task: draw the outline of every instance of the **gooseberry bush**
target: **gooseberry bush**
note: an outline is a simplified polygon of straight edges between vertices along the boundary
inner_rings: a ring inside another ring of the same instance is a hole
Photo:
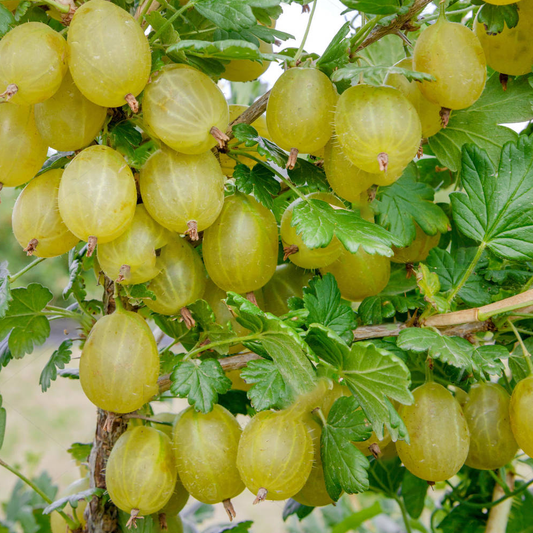
[[[306,36],[321,27],[315,13],[319,0],[0,0],[0,183],[3,189],[19,188],[9,227],[1,227],[1,237],[34,259],[19,271],[0,261],[0,370],[48,342],[51,320],[69,320],[75,332],[57,346],[40,374],[41,391],[54,395],[53,381],[67,377],[97,408],[94,442],[73,444],[69,451],[80,466],[81,479],[57,494],[44,477],[33,480],[0,458],[0,466],[21,479],[0,530],[64,533],[199,531],[208,506],[223,506],[230,521],[208,531],[253,531],[256,527],[234,499],[248,489],[250,502],[284,501],[283,516],[293,531],[375,531],[366,523],[382,513],[404,531],[517,533],[531,529],[533,469],[533,160],[533,1],[345,0],[336,35],[321,55],[306,52]],[[64,255],[70,277],[61,298],[30,278],[43,261]],[[308,27],[298,49],[282,45],[293,36],[275,27],[290,3],[300,4]],[[270,90],[257,96],[257,79],[275,62],[284,70]],[[159,412],[167,398],[186,398],[190,406],[181,412]],[[232,95],[255,94],[248,105],[229,103],[220,87],[230,87]],[[0,448],[11,420],[0,400]],[[33,522],[16,510],[31,507]]]

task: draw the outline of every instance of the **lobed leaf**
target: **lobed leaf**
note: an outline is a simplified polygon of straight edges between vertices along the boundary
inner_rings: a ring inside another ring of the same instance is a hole
[[[45,392],[50,388],[51,382],[57,380],[58,369],[64,369],[65,365],[69,363],[71,359],[72,352],[71,347],[72,349],[73,340],[67,339],[61,343],[57,350],[54,351],[51,356],[40,375],[39,382],[42,392]]]

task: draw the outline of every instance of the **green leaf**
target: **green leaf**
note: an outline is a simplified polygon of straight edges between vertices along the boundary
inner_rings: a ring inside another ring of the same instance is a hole
[[[11,295],[9,278],[8,263],[9,262],[5,261],[0,264],[0,320],[5,316],[9,306],[10,302],[12,299]]]
[[[351,348],[339,337],[332,331],[320,325],[316,324],[310,327],[306,337],[306,341],[318,357],[333,366],[357,399],[372,424],[374,430],[379,439],[383,439],[383,425],[386,426],[394,441],[399,438],[407,438],[407,433],[404,425],[388,399],[395,400],[403,404],[412,404],[413,396],[409,390],[410,380],[410,373],[408,368],[400,358],[388,351],[376,348],[372,343],[354,343]]]
[[[429,138],[429,147],[437,157],[442,165],[455,172],[461,168],[461,151],[464,144],[472,143],[485,150],[492,164],[498,166],[502,148],[508,141],[516,141],[518,135],[509,128],[499,125],[527,121],[533,118],[533,111],[532,104],[533,90],[526,76],[510,79],[506,91],[503,90],[499,81],[499,76],[496,72],[488,81],[482,96],[470,107],[466,109],[452,112],[448,126],[435,135]]]
[[[336,34],[316,64],[318,68],[324,72],[329,76],[337,69],[342,67],[349,62],[350,43],[349,39],[346,38],[350,31],[350,23],[346,22]]]
[[[487,516],[479,509],[460,504],[452,509],[438,525],[437,527],[440,533],[485,533]],[[525,533],[523,530],[521,533]]]
[[[200,0],[194,6],[197,11],[206,18],[213,22],[217,26],[222,29],[230,31],[232,30],[239,31],[239,30],[249,28],[257,23],[251,7],[271,7],[280,3],[278,2],[270,2],[269,5],[255,5],[260,2],[252,2],[249,0]]]
[[[92,500],[93,496],[100,497],[105,493],[105,489],[99,488],[90,488],[86,490],[72,495],[66,496],[55,501],[49,505],[43,510],[43,514],[49,514],[54,511],[63,510],[68,503],[74,509],[78,507],[79,501],[84,500],[88,502]]]
[[[484,345],[476,348],[473,354],[473,365],[474,375],[477,380],[484,378],[485,374],[501,376],[506,368],[500,359],[509,358],[509,351],[504,346],[498,345]]]
[[[428,488],[428,482],[419,478],[418,478],[406,469],[403,478],[401,489],[401,495],[404,501],[407,510],[410,516],[416,519],[418,519],[421,515],[425,505],[425,499]]]
[[[263,313],[260,309],[245,298],[233,292],[228,292],[227,304],[236,316],[238,322],[255,334],[255,342],[268,353],[276,365],[286,385],[294,396],[313,390],[316,385],[316,373],[306,353],[307,347],[293,328],[272,315]]]
[[[15,19],[13,15],[7,8],[0,4],[0,38],[4,36],[15,24]]]
[[[387,187],[379,188],[377,199],[373,204],[377,210],[377,222],[391,232],[400,242],[401,248],[410,245],[416,237],[416,224],[428,235],[434,235],[438,232],[443,233],[448,231],[450,224],[448,218],[441,208],[434,203],[434,189],[425,183],[418,182],[416,178],[416,165],[409,165],[402,177],[393,184]]]
[[[498,6],[485,3],[478,13],[477,22],[484,25],[489,34],[497,34],[502,32],[506,28],[514,28],[518,24],[519,18],[519,10],[517,4],[503,5]]]
[[[57,350],[53,352],[49,360],[45,366],[40,376],[39,382],[42,392],[46,392],[50,386],[52,381],[55,381],[57,377],[57,369],[62,369],[70,362],[72,353],[71,349],[73,341],[69,339],[62,342]]]
[[[353,331],[356,325],[355,318],[355,314],[351,307],[341,301],[341,294],[334,276],[330,272],[322,278],[317,276],[310,280],[308,286],[303,288],[303,295],[304,305],[308,312],[306,323],[309,326],[314,323],[318,323],[335,331],[339,336],[350,342],[353,338]]]
[[[432,75],[403,68],[395,66],[358,66],[355,64],[351,64],[347,66],[339,69],[334,72],[331,77],[332,81],[337,82],[345,80],[360,79],[360,75],[367,76],[371,79],[385,77],[390,74],[402,75],[410,81],[434,81],[435,78]]]
[[[253,524],[253,521],[244,521],[234,525],[226,526],[213,532],[214,533],[223,533],[227,532],[240,533],[249,533],[250,529]]]
[[[233,389],[224,394],[219,395],[218,404],[224,407],[234,415],[241,414],[246,415],[250,414],[251,409],[250,404],[246,391],[240,390],[235,390]]]
[[[175,395],[182,398],[187,398],[190,405],[194,406],[196,410],[205,414],[210,412],[218,399],[218,395],[226,393],[231,387],[231,380],[227,378],[218,360],[214,359],[207,359],[201,360],[195,359],[188,361],[184,361],[177,363],[171,375],[171,392]]]
[[[167,19],[158,11],[153,11],[145,15],[145,19],[155,32],[157,31],[164,27],[164,28],[159,38],[162,44],[173,44],[179,42],[179,34],[175,29],[172,24],[167,24]],[[168,53],[172,47],[169,47]]]
[[[388,318],[392,318],[398,313],[406,313],[410,310],[419,308],[423,306],[423,302],[417,294],[407,295],[391,295],[381,294],[373,297],[368,297],[363,300],[358,308],[357,312],[362,324],[366,325],[381,324]]]
[[[405,57],[404,46],[402,39],[397,35],[390,34],[385,36],[359,52],[357,53],[366,59],[369,64],[376,66],[388,66],[393,65]],[[375,76],[370,76],[370,73],[367,73],[367,82],[377,85],[383,84],[386,74],[386,70],[376,71]]]
[[[398,347],[404,350],[411,350],[418,353],[427,353],[429,357],[443,362],[470,372],[472,371],[472,358],[474,350],[473,345],[466,340],[460,337],[451,337],[443,335],[432,329],[412,328],[406,328],[400,332],[397,343]]]
[[[397,13],[401,9],[401,4],[400,0],[341,0],[342,3],[352,10],[356,10],[363,13],[378,15],[388,15]]]
[[[129,165],[137,169],[142,169],[142,168],[146,162],[154,153],[160,149],[160,146],[158,142],[152,139],[150,139],[142,144],[134,150],[133,156],[129,158]]]
[[[260,164],[258,164],[251,168],[243,164],[237,164],[234,170],[233,176],[236,181],[236,186],[238,190],[246,194],[253,194],[256,200],[269,209],[273,209],[273,196],[277,196],[281,190],[279,182],[275,179],[273,171]]]
[[[5,317],[0,322],[0,340],[5,338],[11,330],[8,343],[11,354],[16,358],[21,358],[28,353],[32,353],[35,345],[42,345],[50,334],[50,325],[48,319],[42,313],[43,308],[52,300],[53,296],[50,290],[37,283],[32,283],[26,288],[18,288],[11,291],[12,299]]]
[[[507,524],[506,533],[531,533],[533,530],[533,496],[530,491],[525,491],[518,496],[514,497],[509,519]],[[519,481],[515,484],[515,489],[519,489],[523,482]]]
[[[401,484],[406,469],[401,465],[401,461],[398,457],[385,460],[381,459],[372,461],[369,471],[369,475],[370,489],[376,492],[382,492],[389,497],[393,498],[396,496]]]
[[[291,396],[288,390],[281,374],[274,362],[267,360],[253,360],[248,362],[246,367],[241,372],[241,377],[245,382],[254,384],[248,393],[248,396],[254,409],[261,411],[267,409],[282,409],[288,406],[291,401]]]
[[[423,295],[425,300],[436,310],[440,313],[448,312],[450,305],[446,299],[439,294],[441,289],[438,275],[430,270],[425,264],[421,263],[419,266],[416,276],[417,284],[419,289]]]
[[[66,299],[71,295],[79,302],[83,301],[87,295],[85,288],[85,282],[82,275],[83,269],[83,258],[86,252],[86,247],[83,247],[82,250],[78,251],[74,248],[69,251],[68,254],[69,281],[63,291],[63,298]]]
[[[462,181],[466,192],[451,193],[451,197],[454,220],[462,233],[477,242],[485,244],[493,253],[507,260],[527,260],[533,258],[533,226],[530,215],[530,209],[533,202],[533,141],[521,136],[517,144],[511,143],[506,144],[502,151],[501,164],[496,174],[486,152],[475,146],[470,145],[463,148]]]
[[[329,204],[321,200],[312,199],[306,201],[302,201],[295,205],[293,212],[291,225],[296,227],[304,242],[311,249],[326,247],[335,236],[340,240],[344,247],[352,253],[356,253],[360,246],[369,254],[375,253],[391,257],[393,253],[390,246],[398,243],[397,239],[384,229],[376,224],[366,221],[354,212],[343,209],[335,209]]]
[[[371,427],[365,418],[365,414],[359,407],[357,400],[353,397],[342,397],[336,400],[328,416],[327,423],[322,427],[321,442],[321,456],[323,464],[325,482],[328,494],[336,502],[343,491],[349,494],[359,493],[368,490],[369,485],[367,469],[371,466],[365,455],[354,446],[353,441],[363,441],[371,437]]]
[[[284,523],[291,515],[296,515],[300,521],[311,513],[315,508],[313,507],[306,506],[297,502],[292,498],[286,501],[283,511],[282,516]]]
[[[93,444],[91,443],[80,443],[76,442],[71,444],[67,451],[71,456],[74,461],[79,462],[85,462],[88,458],[90,454]]]
[[[135,125],[131,122],[127,121],[123,121],[116,124],[116,125],[109,129],[108,137],[111,144],[114,148],[129,160],[135,156],[135,149],[142,143],[142,135],[140,131],[136,129]]]
[[[184,40],[169,47],[168,52],[185,52],[207,58],[227,60],[241,59],[254,60],[263,59],[263,55],[259,50],[258,46],[250,42],[243,40],[228,39],[226,40],[218,40],[213,42],[197,40]]]
[[[2,397],[0,394],[0,451],[1,449],[4,441],[6,426],[6,418],[7,414],[5,409],[2,405]]]
[[[435,248],[431,250],[429,255],[425,262],[431,271],[437,273],[442,291],[446,292],[451,290],[457,286],[471,263],[477,251],[477,248],[460,248],[456,250],[453,256],[445,250],[439,248]],[[458,294],[461,299],[468,305],[473,307],[486,305],[492,302],[491,295],[499,293],[499,288],[485,279],[479,270],[484,270],[488,264],[488,260],[485,255],[478,263],[474,271],[460,290]]]

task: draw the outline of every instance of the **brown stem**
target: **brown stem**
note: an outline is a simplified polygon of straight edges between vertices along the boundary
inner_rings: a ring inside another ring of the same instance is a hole
[[[14,84],[9,84],[4,92],[0,94],[0,103],[5,103],[9,101],[18,91],[18,86]]]
[[[36,239],[31,239],[28,244],[23,250],[23,251],[27,253],[27,256],[32,256],[36,249],[39,241]]]
[[[246,366],[249,361],[262,359],[260,356],[252,352],[247,352],[237,355],[220,359],[219,362],[224,371],[228,371],[241,369]],[[160,394],[170,389],[171,382],[170,379],[170,374],[166,374],[159,377],[158,382]]]
[[[191,241],[198,241],[199,237],[198,232],[198,228],[197,221],[193,220],[191,220],[187,222],[187,224],[188,230],[184,233],[190,237]]]
[[[451,111],[451,109],[443,107],[442,106],[439,112],[439,113],[441,120],[441,124],[443,128],[447,127],[449,122]]]
[[[230,521],[231,522],[237,516],[233,505],[231,499],[227,499],[223,501],[224,510],[225,509],[227,514]]]
[[[216,126],[213,126],[210,130],[210,134],[215,138],[218,144],[219,149],[221,150],[225,150],[226,148],[226,144],[230,139],[230,137],[223,132],[219,130]]]
[[[284,260],[286,260],[292,255],[298,252],[299,250],[298,246],[296,245],[290,245],[286,247],[284,247]]]
[[[398,16],[392,20],[390,24],[386,26],[381,26],[377,25],[365,39],[357,50],[361,50],[364,48],[377,41],[386,35],[403,29],[407,31],[415,29],[413,25],[408,23],[423,10],[427,5],[431,3],[431,0],[415,0],[407,12],[403,15]]]
[[[505,533],[507,529],[507,525],[513,501],[513,498],[507,498],[507,499],[491,508],[486,526],[485,533]],[[497,483],[494,488],[492,501],[495,501],[505,496],[503,488]],[[512,492],[514,489],[514,476],[512,472],[507,472],[506,479],[508,487]]]
[[[185,324],[188,329],[192,329],[195,325],[196,323],[190,311],[187,307],[182,307],[180,310],[180,314]]]
[[[233,121],[230,124],[226,133],[230,141],[234,136],[232,130],[233,126],[242,123],[251,124],[265,112],[271,91],[269,91],[266,93],[257,100],[240,115]]]
[[[132,111],[133,113],[137,114],[139,111],[139,103],[133,94],[129,93],[125,96],[125,100]]]
[[[86,256],[88,257],[92,256],[93,253],[96,248],[97,242],[97,237],[95,236],[89,236],[88,240],[88,244]]]
[[[298,153],[299,153],[298,149],[295,148],[291,148],[288,159],[286,165],[286,169],[293,170],[297,162]]]

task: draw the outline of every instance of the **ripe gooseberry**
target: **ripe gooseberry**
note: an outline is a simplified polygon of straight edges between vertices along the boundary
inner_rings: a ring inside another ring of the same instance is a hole
[[[77,494],[90,488],[90,481],[88,476],[74,482],[67,487],[63,493],[63,496],[69,496]],[[64,533],[69,531],[68,525],[62,516],[56,512],[50,514],[50,526],[53,533]],[[81,530],[85,528],[86,522],[84,514],[86,508],[88,504],[85,499],[78,500],[78,505],[76,508],[76,515],[80,523]],[[67,503],[63,510],[68,515],[72,516],[73,512],[71,505]]]
[[[514,388],[510,404],[510,418],[512,431],[518,445],[528,456],[533,457],[533,411],[532,407],[533,403],[533,376],[529,376],[518,383]]]
[[[409,434],[410,444],[404,441],[396,441],[396,448],[399,456],[407,469],[416,476],[427,481],[434,482],[447,480],[458,472],[463,465],[468,454],[470,439],[469,430],[461,407],[449,391],[439,384],[431,382],[419,387],[413,391],[414,401],[412,405],[400,405],[399,412]]]
[[[270,61],[263,60],[262,62],[249,60],[231,60],[225,66],[225,70],[221,77],[234,82],[246,82],[255,80],[260,76],[266,72],[270,65]],[[259,48],[259,52],[267,54],[271,54],[273,50],[272,44],[260,40]]]
[[[55,169],[44,173],[34,179],[26,186],[17,199],[13,209],[12,218],[12,226],[15,237],[19,243],[29,255],[35,255],[39,257],[55,257],[67,252],[78,243],[79,239],[68,230],[59,213],[58,206],[58,189],[64,170]]]
[[[441,235],[438,231],[435,235],[427,235],[417,223],[416,228],[416,234],[415,238],[409,246],[402,248],[393,247],[394,254],[391,258],[391,261],[397,263],[414,263],[424,261],[432,249],[439,244]]]

